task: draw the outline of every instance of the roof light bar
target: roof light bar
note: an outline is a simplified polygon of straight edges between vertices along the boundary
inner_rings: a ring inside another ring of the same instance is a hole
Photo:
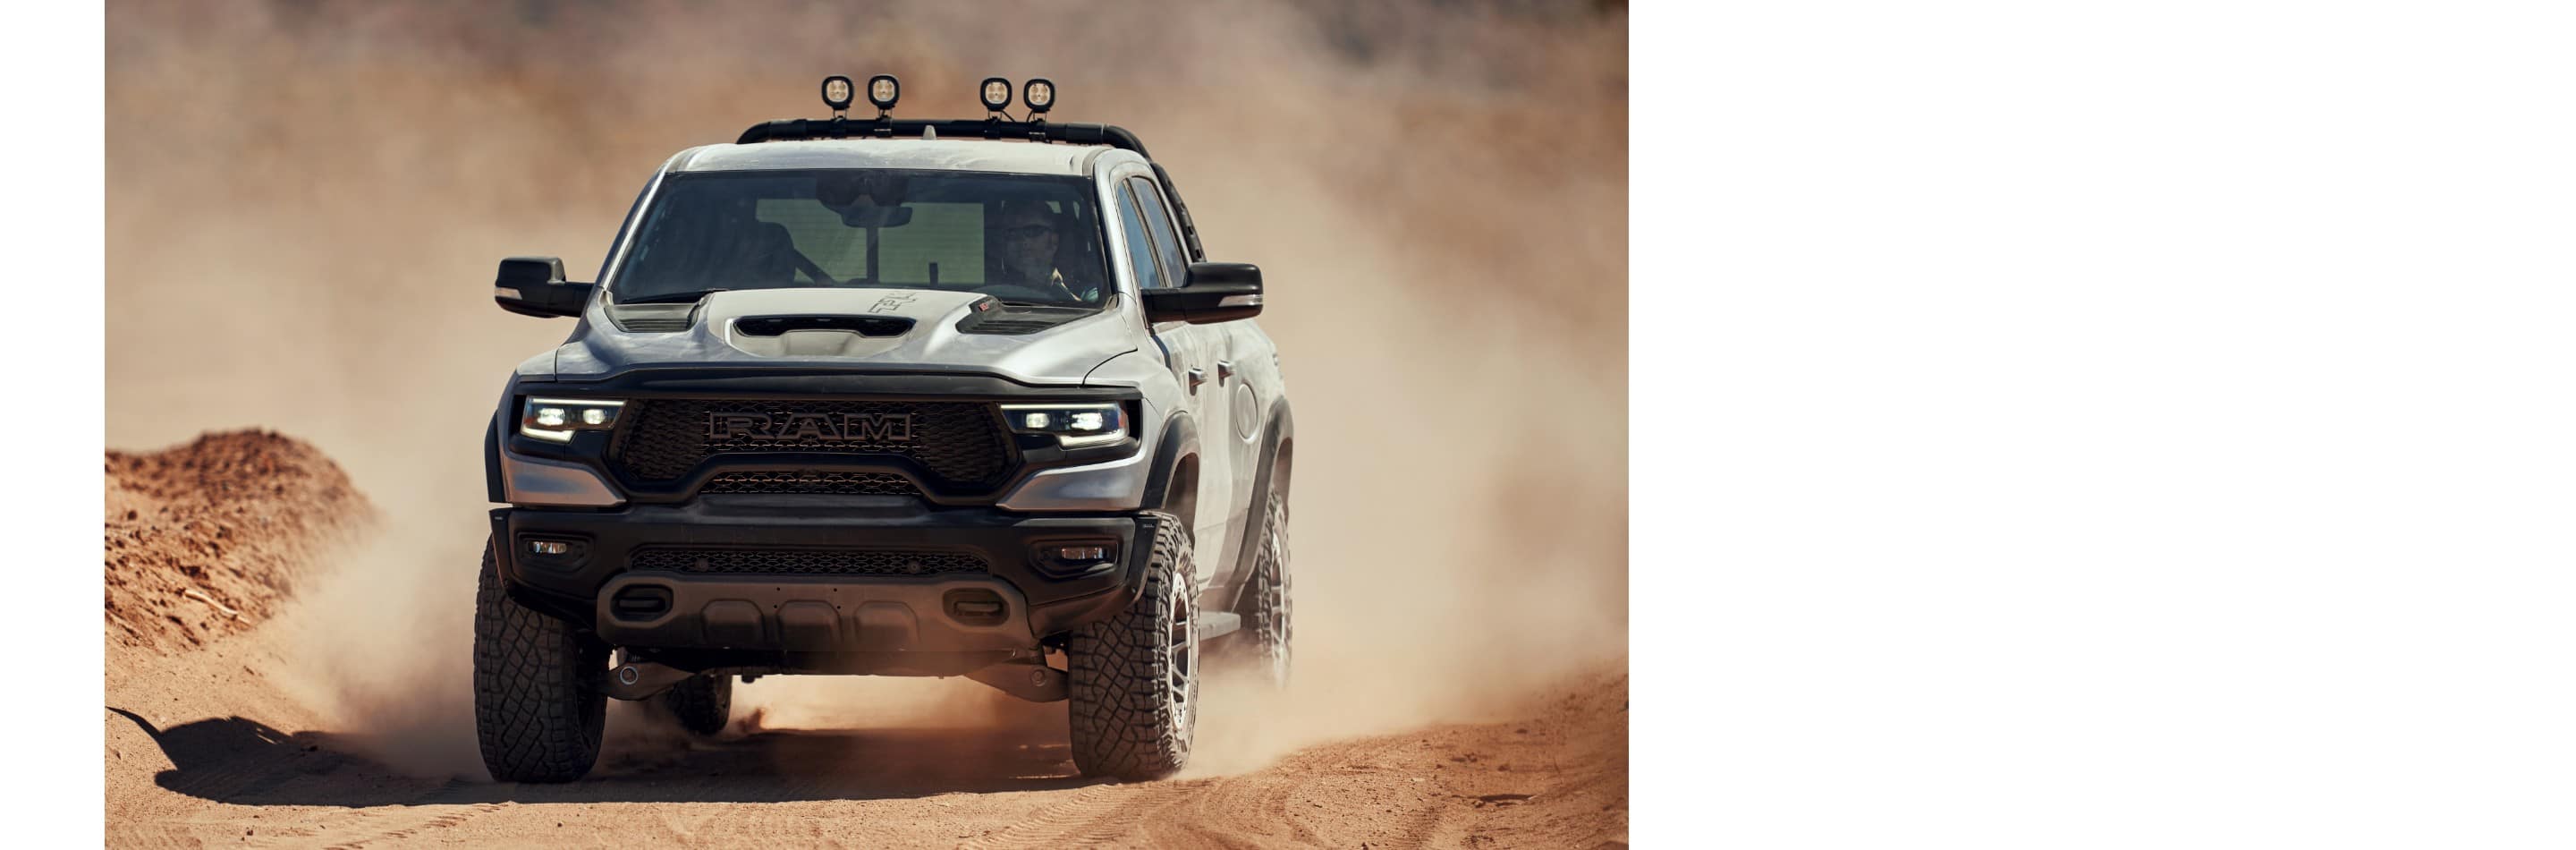
[[[825,78],[821,86],[821,96],[828,107],[834,111],[836,117],[847,110],[852,103],[855,90],[852,80],[847,76],[833,75]]]
[[[1022,90],[1023,102],[1030,112],[1036,114],[1045,114],[1051,107],[1054,99],[1055,91],[1051,81],[1044,78],[1032,78],[1025,83]]]
[[[899,95],[899,83],[893,75],[880,74],[871,77],[868,83],[868,100],[882,113],[889,112],[896,105]]]
[[[980,86],[980,95],[983,106],[990,113],[1000,113],[1007,109],[1012,99],[1012,87],[1009,80],[999,77],[991,77],[983,80]]]

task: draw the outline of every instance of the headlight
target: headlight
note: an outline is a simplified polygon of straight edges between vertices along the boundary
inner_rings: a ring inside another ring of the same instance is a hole
[[[612,400],[586,400],[531,398],[524,402],[520,430],[524,436],[561,443],[570,441],[575,430],[612,430],[625,402]]]
[[[1098,404],[1044,404],[1002,405],[1001,410],[1011,429],[1019,433],[1054,435],[1062,446],[1067,448],[1114,443],[1127,437],[1127,424],[1123,406],[1116,403]]]

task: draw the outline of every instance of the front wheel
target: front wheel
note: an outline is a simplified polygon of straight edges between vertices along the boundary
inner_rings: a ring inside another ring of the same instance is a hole
[[[1071,749],[1075,765],[1086,775],[1145,781],[1169,776],[1186,764],[1191,748],[1198,697],[1199,650],[1196,581],[1189,533],[1177,516],[1156,513],[1152,546],[1137,597],[1119,614],[1074,630],[1067,647]]]
[[[492,546],[487,541],[477,593],[473,669],[476,728],[481,755],[494,780],[504,782],[568,782],[582,777],[596,762],[603,737],[606,697],[593,682],[606,668],[609,649],[563,621],[521,605],[509,596],[497,572]]]

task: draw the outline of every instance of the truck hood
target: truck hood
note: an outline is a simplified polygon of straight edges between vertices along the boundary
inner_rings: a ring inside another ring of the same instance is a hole
[[[985,295],[944,290],[809,288],[732,291],[708,295],[683,317],[668,314],[638,323],[634,307],[621,308],[629,325],[622,329],[602,301],[591,303],[573,337],[553,352],[556,381],[599,380],[638,368],[758,367],[846,367],[856,370],[951,371],[992,374],[1031,384],[1079,384],[1094,366],[1135,349],[1144,332],[1141,312],[1125,299],[1115,299],[1103,310],[1028,333],[968,333],[958,330],[961,320],[1006,309]]]

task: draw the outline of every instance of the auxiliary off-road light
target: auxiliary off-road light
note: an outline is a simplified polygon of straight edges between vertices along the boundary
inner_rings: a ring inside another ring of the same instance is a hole
[[[981,102],[988,112],[999,112],[1005,110],[1011,104],[1012,86],[1006,78],[992,77],[984,80],[980,87]]]
[[[1044,114],[1051,108],[1055,92],[1051,81],[1043,78],[1034,78],[1024,83],[1022,92],[1024,104],[1030,112]]]
[[[868,83],[868,98],[871,104],[881,111],[890,111],[896,105],[899,94],[899,84],[893,75],[880,74],[871,77]]]
[[[1114,443],[1127,437],[1127,424],[1123,406],[1115,403],[1101,404],[1029,405],[1002,405],[1003,415],[1013,430],[1021,433],[1053,435],[1066,448]]]
[[[828,107],[837,113],[845,110],[853,103],[855,88],[851,78],[839,75],[832,75],[824,79],[821,86],[821,95]]]
[[[1100,541],[1058,541],[1040,542],[1034,546],[1032,565],[1041,573],[1054,577],[1072,577],[1095,571],[1103,565],[1115,563],[1119,554],[1119,547],[1115,541],[1104,540]]]
[[[558,443],[569,442],[576,430],[610,430],[614,426],[625,402],[610,400],[579,400],[531,398],[524,403],[520,431],[525,436]]]

